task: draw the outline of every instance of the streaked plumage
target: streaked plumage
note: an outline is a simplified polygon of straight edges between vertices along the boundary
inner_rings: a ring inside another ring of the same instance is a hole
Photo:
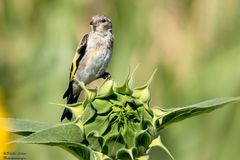
[[[63,98],[67,98],[67,103],[69,104],[76,103],[82,89],[81,88],[76,80],[82,81],[84,84],[88,84],[95,80],[95,79],[108,77],[110,75],[106,71],[109,62],[111,58],[113,45],[113,41],[112,26],[111,20],[106,17],[102,15],[97,15],[93,17],[90,23],[91,28],[91,32],[83,37],[82,41],[78,47],[72,62],[69,85],[68,88],[64,94]],[[72,117],[72,112],[68,109],[66,107],[61,118],[61,122],[66,116],[69,121]]]

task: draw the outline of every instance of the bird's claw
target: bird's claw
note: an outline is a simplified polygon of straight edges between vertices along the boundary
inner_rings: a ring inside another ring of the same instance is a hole
[[[106,72],[104,72],[99,78],[107,79],[111,79],[111,77],[112,77],[110,73]]]

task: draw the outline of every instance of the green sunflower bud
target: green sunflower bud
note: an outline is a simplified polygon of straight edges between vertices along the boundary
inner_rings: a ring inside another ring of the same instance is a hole
[[[79,84],[86,93],[85,99],[81,102],[75,104],[67,105],[57,104],[68,108],[73,112],[75,119],[71,122],[63,124],[53,125],[42,123],[16,119],[7,119],[13,122],[13,128],[4,128],[6,130],[26,137],[13,141],[16,143],[22,143],[43,144],[53,146],[58,146],[68,151],[74,155],[80,160],[147,160],[150,150],[155,147],[161,147],[173,160],[173,157],[168,150],[162,143],[160,137],[160,131],[167,126],[174,123],[199,114],[212,111],[226,104],[240,101],[240,97],[230,97],[218,98],[189,106],[179,108],[163,109],[159,107],[150,107],[149,102],[151,98],[149,90],[149,86],[156,71],[155,70],[146,84],[141,87],[134,89],[131,88],[129,83],[133,74],[129,73],[124,84],[118,87],[113,80],[106,80],[99,89],[88,89],[83,83],[79,82]]]
[[[115,84],[113,80],[106,80],[98,90],[98,94],[96,97],[95,91],[87,89],[81,82],[82,89],[87,92],[85,100],[83,104],[84,111],[74,111],[74,113],[83,113],[80,115],[75,115],[75,117],[83,117],[77,123],[83,128],[86,139],[88,145],[93,151],[102,153],[113,159],[128,159],[132,160],[145,155],[152,141],[156,136],[156,131],[154,130],[153,115],[148,103],[149,103],[150,97],[149,87],[156,69],[145,86],[132,90],[129,83],[133,75],[129,73],[123,85],[119,87]]]
[[[110,96],[113,92],[114,81],[110,79],[111,80],[106,80],[100,88],[98,92],[98,96],[96,97],[100,98],[104,98]]]

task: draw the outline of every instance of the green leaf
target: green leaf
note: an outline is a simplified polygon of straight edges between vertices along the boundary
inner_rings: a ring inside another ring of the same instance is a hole
[[[66,108],[67,108],[72,111],[75,116],[74,117],[75,119],[79,117],[79,116],[83,114],[84,110],[85,105],[84,107],[83,102],[76,102],[78,103],[71,104],[67,104],[53,103],[49,103],[51,104],[59,106]]]
[[[121,149],[116,153],[117,157],[117,159],[122,160],[134,160],[131,152],[128,150],[124,148]]]
[[[106,79],[108,80],[105,80],[103,84],[98,91],[97,99],[98,98],[104,98],[109,96],[113,94],[113,89],[114,81],[110,79]]]
[[[91,89],[86,87],[84,83],[76,79],[75,79],[81,87],[86,93],[86,97],[83,103],[84,108],[89,102],[90,102],[94,100],[97,95],[97,89]]]
[[[72,123],[67,123],[69,124],[57,125],[53,127],[42,130],[41,130],[30,135],[14,141],[11,142],[14,143],[22,143],[37,144],[56,145],[61,145],[62,142],[68,142],[77,143],[81,143],[83,140],[83,135],[81,130],[76,124]]]
[[[116,153],[119,149],[124,148],[125,148],[125,143],[123,137],[122,138],[121,134],[116,134],[118,135],[113,135],[107,139],[104,145],[103,149],[103,153],[104,153],[110,156],[111,157],[116,157]]]
[[[83,104],[84,108],[89,102],[92,102],[95,98],[97,94],[97,90],[95,89],[87,89],[85,90],[87,94],[87,96]]]
[[[111,160],[113,159],[104,154],[100,152],[94,152],[96,156],[97,159],[95,160]]]
[[[144,106],[140,106],[142,107],[138,107],[137,111],[138,111],[140,118],[143,118],[147,120],[152,121],[152,116],[147,110]]]
[[[52,127],[53,125],[47,123],[39,122],[34,121],[26,120],[11,118],[0,118],[0,128],[9,132],[20,135],[26,136],[38,131],[41,130]],[[5,124],[5,123],[10,124],[7,126],[1,124]]]
[[[0,123],[1,123],[6,120],[10,122],[11,122],[11,126],[3,129],[13,133],[26,136],[20,139],[10,142],[13,143],[20,143],[37,144],[41,144],[54,146],[58,146],[68,151],[74,155],[80,160],[93,160],[94,156],[91,149],[79,143],[83,140],[81,129],[76,125],[71,123],[69,124],[57,125],[55,126],[48,124],[40,122],[31,121],[18,119],[8,118],[0,118]],[[1,127],[4,125],[0,125]]]
[[[111,106],[113,105],[112,103],[106,100],[100,99],[95,99],[92,104],[93,104],[93,106],[96,110],[98,114],[103,114],[109,112],[111,110]]]
[[[125,103],[117,100],[111,99],[110,98],[110,102],[114,104],[112,105],[119,106],[124,106]]]
[[[137,149],[136,148],[126,149],[127,148],[123,148],[116,152],[117,159],[122,160],[134,160],[137,154]]]
[[[78,105],[75,105],[71,104],[68,108],[73,112],[76,117],[77,117],[83,114],[84,110],[84,107],[82,103],[80,105],[78,102]]]
[[[126,99],[126,102],[131,103],[135,106],[140,106],[144,104],[142,101],[133,97],[128,96]]]
[[[124,85],[118,86],[114,85],[113,88],[114,91],[121,94],[131,95],[132,93],[132,91],[129,85],[129,82],[132,76],[131,72],[130,74],[130,70],[129,68],[129,72],[125,81],[123,84]]]
[[[103,139],[108,139],[108,138],[113,136],[114,135],[118,135],[119,133],[118,127],[118,123],[112,123],[114,124],[110,124],[107,129],[108,133],[107,131],[105,135],[105,132],[103,136],[105,138]]]
[[[90,102],[86,107],[82,115],[82,120],[83,124],[86,124],[89,120],[93,118],[96,112],[92,106],[92,105]]]
[[[156,127],[158,130],[159,131],[169,125],[175,122],[176,122],[201,114],[209,112],[224,106],[224,105],[240,101],[240,97],[224,97],[222,98],[218,98],[210,100],[209,100],[199,103],[185,107],[179,108],[175,108],[166,110],[158,109],[162,111],[160,112],[158,112],[158,116],[153,119],[157,120],[155,123]]]
[[[136,135],[135,140],[135,145],[138,150],[139,154],[142,155],[143,155],[148,148],[149,144],[151,143],[152,139],[150,135],[147,131],[148,130],[144,130],[142,131]]]
[[[99,116],[95,116],[91,119],[91,123],[88,123],[84,124],[85,132],[86,136],[87,135],[92,131],[94,130],[96,131],[101,135],[105,132],[109,125],[109,123],[108,116],[103,116],[97,115]]]
[[[152,121],[146,120],[143,118],[141,121],[141,125],[142,129],[147,130],[147,131],[150,135],[154,137],[156,134],[156,132],[155,128],[154,128],[152,123],[150,122]]]
[[[87,147],[80,143],[83,141],[83,136],[82,132],[79,127],[75,124],[74,123],[70,123],[68,124],[58,125],[53,127],[38,131],[26,137],[13,141],[11,142],[14,143],[21,143],[36,144],[40,144],[54,146],[58,146],[68,151],[74,155],[80,160],[90,160],[94,159],[94,156],[91,149]]]
[[[147,103],[149,102],[151,97],[149,89],[150,88],[146,85],[143,86],[135,89],[134,88],[132,95],[133,97],[137,98],[143,102]]]
[[[132,122],[131,121],[127,121],[124,125],[123,129],[121,133],[123,135],[124,141],[125,141],[128,148],[132,147],[134,144],[134,138],[132,138],[136,136],[134,135],[139,132],[135,132],[135,126],[139,128],[141,127],[139,127]]]
[[[147,83],[144,85],[140,87],[134,89],[132,93],[132,96],[136,98],[137,98],[143,102],[148,103],[150,101],[151,97],[151,95],[149,89],[149,85],[150,85],[155,74],[157,70],[156,68],[151,75]]]
[[[137,160],[148,160],[149,158],[149,156],[147,155],[143,155],[145,156],[138,157]]]
[[[96,151],[101,151],[102,149],[104,139],[101,137],[100,136],[96,131],[94,131],[90,132],[87,136],[87,140],[89,143],[89,147]]]
[[[53,144],[54,146],[58,146],[62,148],[72,154],[76,157],[79,159],[77,160],[103,160],[101,159],[100,159],[95,155],[93,150],[86,146],[78,143],[65,142],[61,142],[61,144],[57,143]]]
[[[57,146],[60,147],[65,150],[72,154],[79,160],[112,160],[112,159],[105,155],[98,152],[93,151],[92,149],[86,146],[79,143],[63,142],[62,141],[60,146],[59,143],[53,144],[53,146]]]
[[[155,147],[159,147],[163,149],[171,158],[173,160],[174,160],[174,158],[167,148],[165,147],[161,141],[161,140],[159,135],[157,138],[153,140],[149,146],[149,148],[146,153],[149,154],[150,151]]]
[[[111,113],[110,112],[109,118],[108,118],[110,123],[114,123],[118,117],[118,113],[113,113],[115,112]]]

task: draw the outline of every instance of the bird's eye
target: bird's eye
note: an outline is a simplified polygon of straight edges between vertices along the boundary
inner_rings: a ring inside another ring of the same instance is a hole
[[[106,22],[106,19],[102,19],[101,22],[104,23]]]

